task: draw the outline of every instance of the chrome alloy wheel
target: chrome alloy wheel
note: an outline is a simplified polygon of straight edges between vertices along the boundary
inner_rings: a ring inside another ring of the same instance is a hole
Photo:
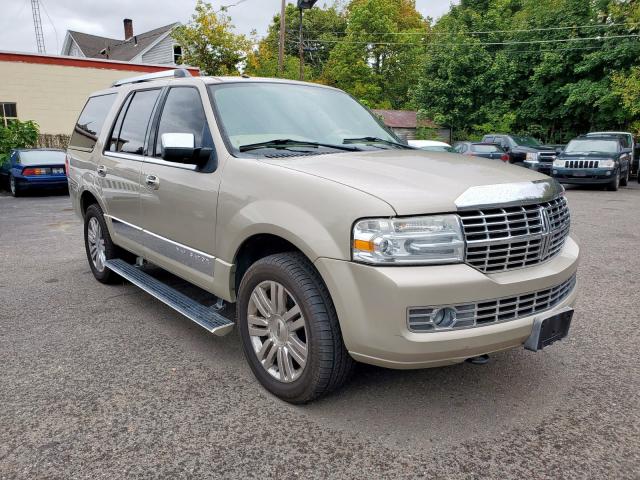
[[[102,229],[96,217],[90,218],[87,230],[87,238],[92,262],[97,271],[100,272],[104,271],[106,258],[105,242],[103,236]]]
[[[308,340],[306,322],[298,304],[289,291],[280,283],[273,281],[264,281],[255,287],[249,299],[247,317],[249,335],[255,354],[265,370],[273,377],[282,383],[291,383],[301,376],[306,364],[308,355]]]

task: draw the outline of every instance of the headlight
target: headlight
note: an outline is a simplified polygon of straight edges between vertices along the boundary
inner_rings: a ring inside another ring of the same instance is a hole
[[[565,167],[565,162],[566,161],[562,160],[555,159],[553,162],[553,167],[557,167],[561,168]]]
[[[529,163],[538,163],[538,158],[539,154],[536,152],[530,152],[526,154],[526,159],[525,161]]]
[[[464,259],[464,243],[460,221],[457,215],[434,215],[430,216],[390,219],[367,219],[358,221],[354,226],[353,235],[352,255],[354,260],[371,264],[432,264],[461,263]]]
[[[604,160],[600,160],[598,163],[599,168],[614,168],[615,166],[615,160],[611,159],[608,159]]]

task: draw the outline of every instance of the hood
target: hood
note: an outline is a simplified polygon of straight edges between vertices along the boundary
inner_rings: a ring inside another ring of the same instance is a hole
[[[455,200],[471,187],[543,180],[549,178],[535,171],[493,160],[454,154],[413,150],[383,150],[385,151],[344,153],[282,159],[269,159],[265,162],[339,183],[372,195],[386,202],[400,215],[414,215],[457,211]]]
[[[586,152],[566,153],[562,152],[557,158],[564,159],[588,159],[592,160],[603,159],[614,159],[619,155],[615,153],[608,154],[603,152]]]
[[[523,146],[518,146],[514,148],[518,150],[518,151],[525,152],[532,152],[551,151],[555,151],[556,149],[555,147],[543,145],[541,145],[537,147]]]

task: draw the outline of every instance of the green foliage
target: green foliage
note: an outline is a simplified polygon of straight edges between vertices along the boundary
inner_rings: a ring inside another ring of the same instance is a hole
[[[0,165],[4,164],[7,159],[11,149],[24,148],[32,148],[36,146],[38,140],[39,128],[35,122],[31,121],[26,121],[22,122],[18,120],[12,120],[6,127],[0,123]]]
[[[624,129],[634,122],[640,122],[636,105],[640,96],[633,96],[633,84],[639,85],[640,75],[632,69],[640,63],[640,42],[635,38],[612,38],[621,35],[639,33],[638,25],[631,22],[640,20],[640,2],[612,0],[466,0],[442,17],[432,29],[438,34],[428,39],[426,57],[417,87],[413,91],[415,103],[424,114],[431,118],[441,118],[444,124],[452,127],[456,138],[464,136],[475,137],[491,132],[510,132],[534,135],[548,142],[564,142],[577,135],[595,129]],[[548,27],[570,27],[549,31]],[[575,41],[564,41],[568,38],[584,39]],[[625,24],[611,27],[612,22]],[[584,40],[590,37],[600,37],[594,40]]]
[[[234,33],[230,17],[222,13],[215,11],[211,4],[198,0],[195,8],[195,12],[188,24],[176,27],[172,33],[173,38],[182,46],[182,61],[187,64],[199,67],[205,75],[232,75],[238,73],[238,68],[245,60],[251,49],[251,42],[246,36]]]

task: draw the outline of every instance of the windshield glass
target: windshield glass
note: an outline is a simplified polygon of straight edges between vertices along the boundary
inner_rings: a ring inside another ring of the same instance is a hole
[[[618,149],[618,142],[615,140],[588,140],[573,140],[569,143],[564,151],[566,153],[586,153],[590,152],[611,153],[617,153]]]
[[[213,100],[223,132],[234,150],[238,152],[240,146],[250,145],[280,139],[288,139],[297,141],[339,145],[347,144],[359,146],[357,139],[362,139],[362,144],[371,143],[372,138],[394,143],[398,140],[388,133],[377,121],[370,112],[349,96],[341,91],[320,87],[302,85],[254,82],[245,84],[237,83],[210,86]],[[380,142],[376,147],[381,148],[391,148]]]
[[[517,145],[521,146],[525,146],[536,147],[542,145],[539,141],[532,137],[512,136],[513,139]]]
[[[33,151],[21,151],[19,157],[19,163],[24,166],[47,165],[64,165],[65,161],[65,153],[61,151],[45,150],[35,150]]]
[[[472,151],[478,153],[492,153],[501,152],[500,148],[495,145],[472,145],[471,148]]]
[[[455,151],[452,147],[446,146],[426,146],[424,147],[420,147],[420,149],[425,151],[442,152],[455,152]]]

